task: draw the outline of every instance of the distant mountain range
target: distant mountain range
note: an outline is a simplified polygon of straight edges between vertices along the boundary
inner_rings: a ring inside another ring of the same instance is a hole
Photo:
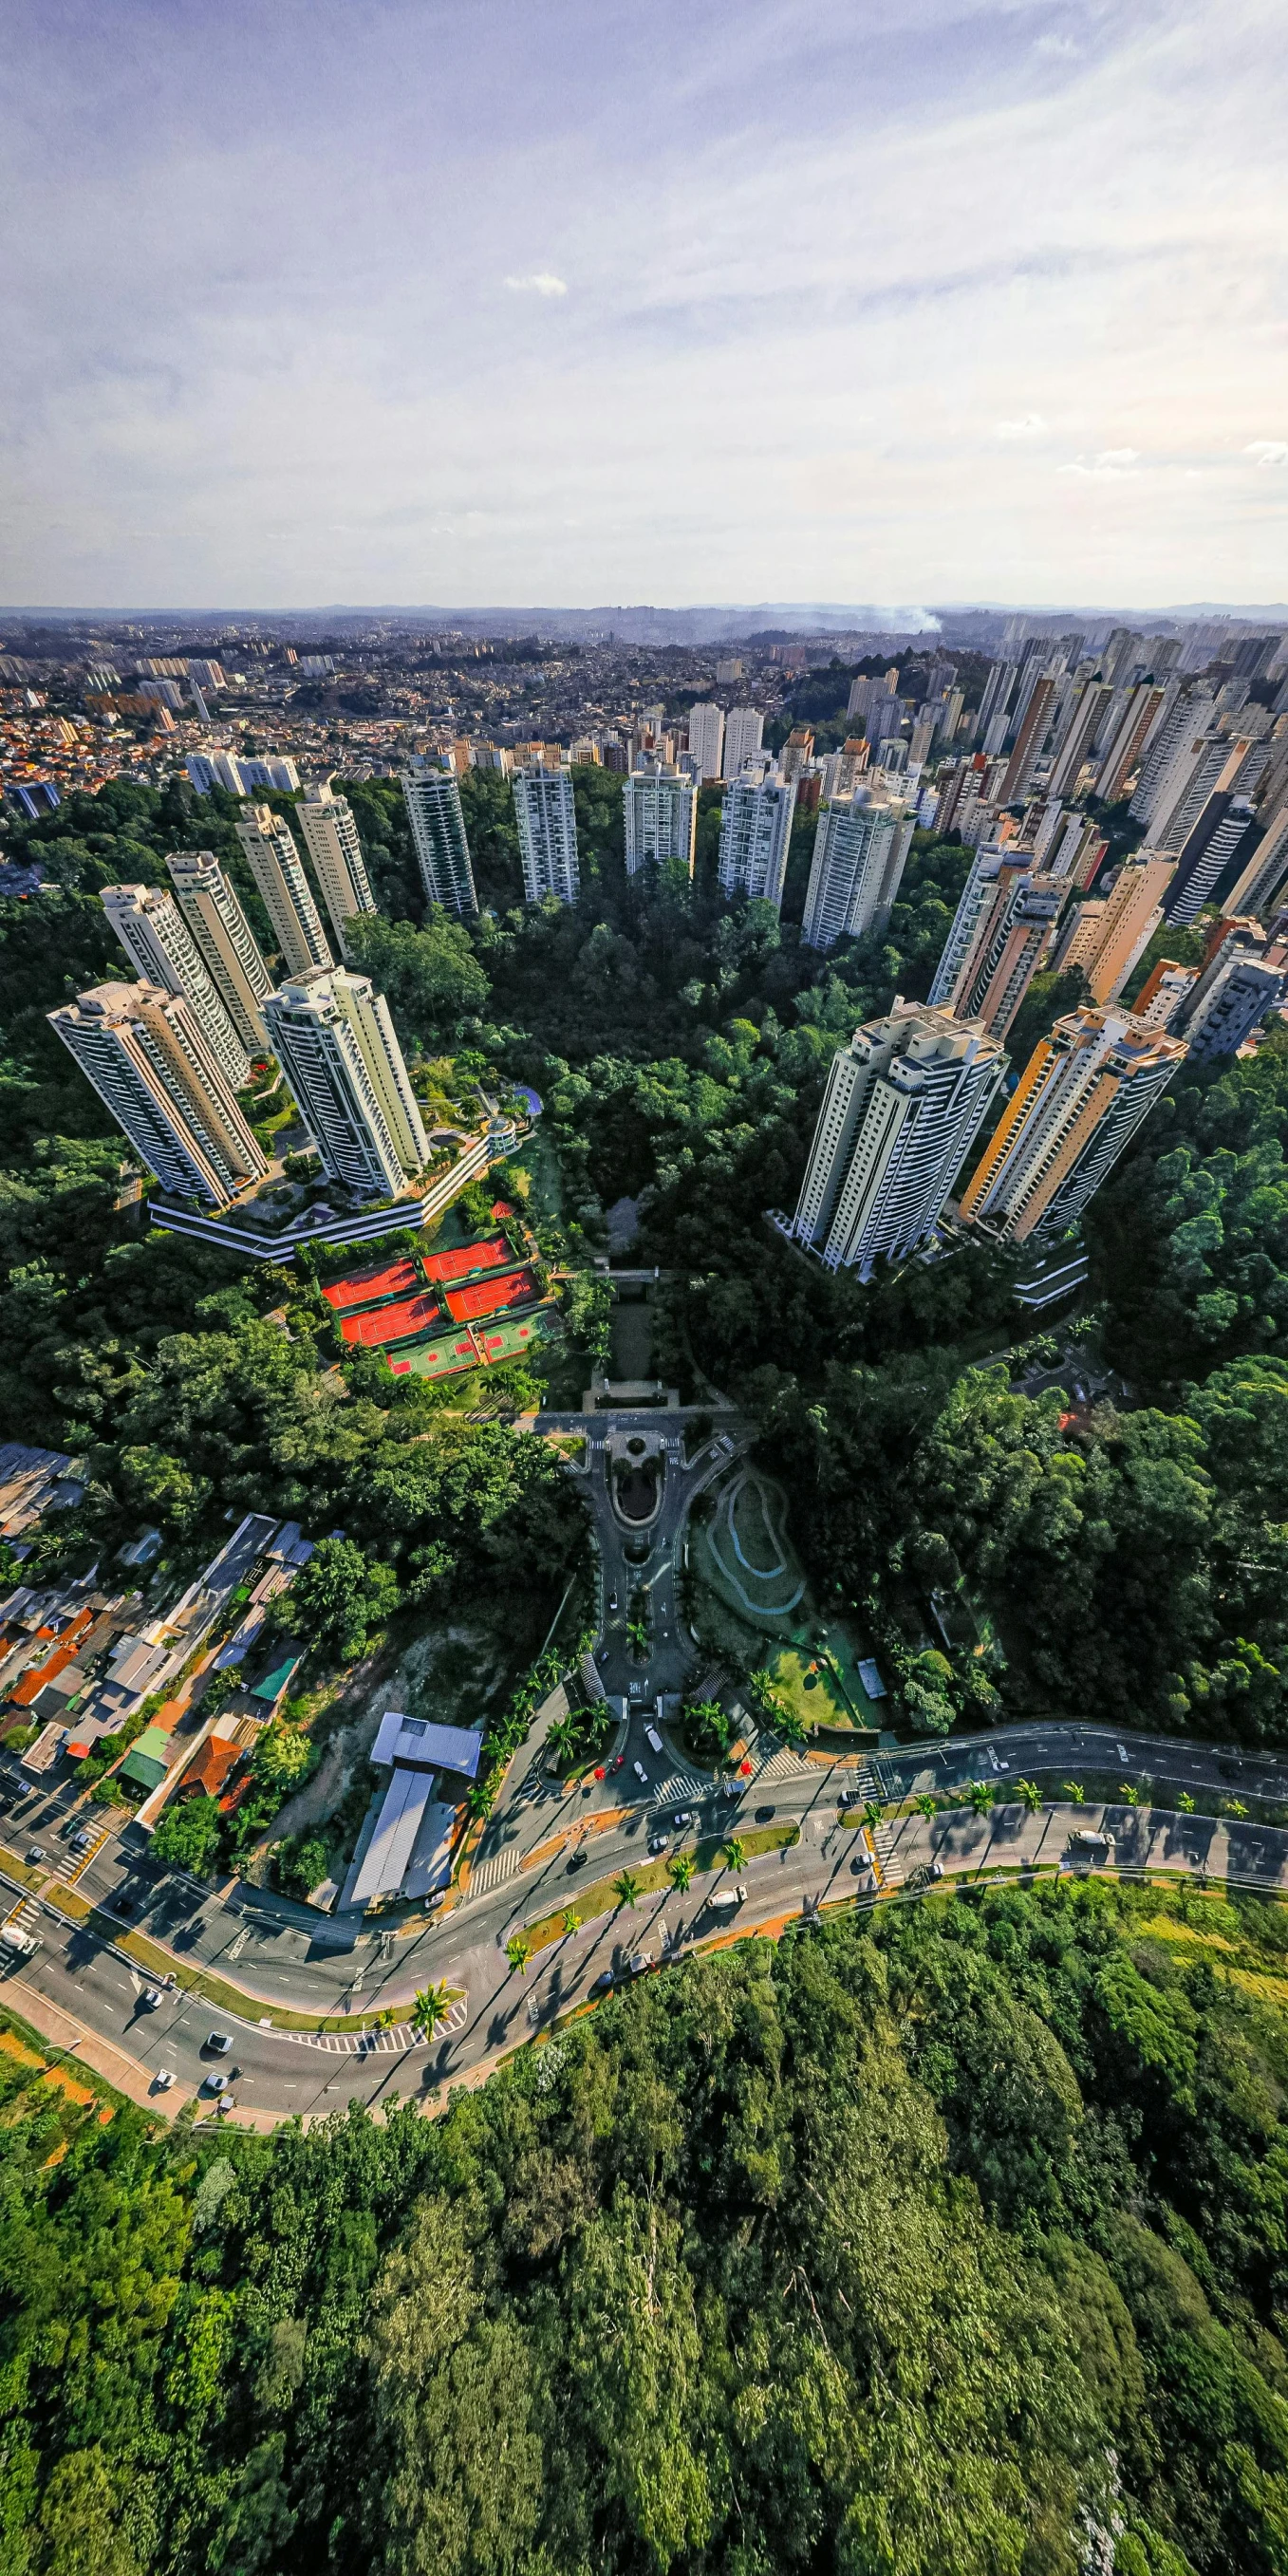
[[[309,632],[371,622],[488,635],[539,635],[571,641],[693,646],[724,641],[786,642],[798,635],[877,638],[939,634],[946,640],[987,646],[1007,620],[1018,615],[1054,629],[1117,623],[1152,629],[1216,617],[1272,627],[1288,624],[1288,604],[1196,602],[1150,609],[1111,605],[1052,607],[988,601],[924,604],[770,602],[669,607],[641,604],[606,604],[590,608],[332,603],[313,608],[267,610],[243,607],[138,610],[98,605],[75,609],[34,606],[0,609],[0,633],[38,621],[47,626],[126,620],[150,627],[264,626],[278,632]]]

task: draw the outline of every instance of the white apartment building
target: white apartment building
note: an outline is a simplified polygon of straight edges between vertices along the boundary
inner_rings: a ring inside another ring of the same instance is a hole
[[[286,974],[297,975],[316,967],[330,967],[333,961],[296,840],[285,818],[263,803],[244,806],[236,824],[237,835],[252,871],[282,955]]]
[[[453,773],[430,763],[420,755],[413,755],[400,779],[423,885],[428,899],[460,918],[477,912],[478,908],[459,787]]]
[[[688,724],[689,748],[698,766],[698,774],[704,781],[721,777],[725,729],[724,711],[717,704],[697,703],[689,709]]]
[[[1007,1059],[999,1043],[979,1027],[935,1008],[897,998],[889,1015],[862,1026],[833,1061],[792,1228],[795,1238],[833,1268],[854,1266],[867,1281],[880,1261],[900,1259],[933,1234],[956,1175],[1006,1068]]]
[[[729,709],[724,720],[723,761],[723,777],[727,780],[737,779],[746,760],[758,760],[762,754],[764,719],[763,712],[751,706],[736,706]]]
[[[123,884],[102,889],[101,901],[116,937],[146,983],[185,996],[215,1058],[234,1091],[244,1088],[251,1074],[247,1051],[205,966],[204,960],[170,892],[140,884]]]
[[[629,877],[646,867],[680,861],[689,876],[693,875],[697,813],[697,781],[671,768],[655,767],[632,772],[623,782],[625,865]]]
[[[863,937],[871,928],[883,929],[889,917],[913,837],[916,818],[901,805],[874,798],[860,790],[847,800],[824,805],[820,812],[802,925],[802,943],[816,951],[827,952],[842,939]]]
[[[353,920],[378,910],[369,883],[355,819],[347,801],[324,782],[308,786],[303,803],[297,810],[305,842],[342,955],[347,953],[346,928]]]
[[[536,765],[516,771],[512,780],[526,900],[536,904],[551,894],[564,904],[576,902],[579,890],[579,868],[573,781],[569,772]]]
[[[796,795],[796,783],[773,770],[761,775],[749,771],[729,783],[722,807],[718,868],[719,883],[726,895],[765,899],[780,908]]]
[[[89,989],[75,1001],[46,1016],[146,1168],[175,1197],[200,1199],[216,1209],[226,1206],[242,1188],[266,1175],[268,1164],[238,1106],[234,1092],[187,998],[155,985],[110,983]]]
[[[268,1043],[262,1005],[273,989],[270,974],[234,888],[212,852],[180,851],[166,856],[176,903],[195,940],[226,1011],[248,1058],[266,1051]]]
[[[264,1008],[273,1047],[330,1179],[358,1196],[399,1195],[407,1179],[420,1171],[428,1160],[428,1143],[385,998],[374,993],[369,979],[335,967],[312,969],[287,981]]]

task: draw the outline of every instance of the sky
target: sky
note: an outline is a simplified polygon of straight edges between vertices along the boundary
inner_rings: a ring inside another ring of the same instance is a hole
[[[521,0],[8,0],[0,116],[0,603],[148,608],[829,601],[1167,604],[1288,599],[1288,339],[1283,260],[1288,64],[1279,0],[723,0]]]

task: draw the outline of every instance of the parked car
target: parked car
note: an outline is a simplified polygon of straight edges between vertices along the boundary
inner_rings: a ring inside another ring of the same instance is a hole
[[[589,1990],[591,1993],[602,1992],[612,1987],[615,1981],[614,1972],[611,1968],[603,1971],[593,1980]]]
[[[230,2035],[216,2031],[208,2034],[204,2047],[210,2053],[221,2056],[230,2055],[234,2040]]]
[[[172,2087],[176,2080],[174,2071],[170,2069],[159,2069],[153,2080],[154,2089],[164,2090]]]
[[[776,1807],[772,1804],[764,1804],[755,1809],[755,1820],[759,1823],[765,1823],[771,1821],[776,1816]]]

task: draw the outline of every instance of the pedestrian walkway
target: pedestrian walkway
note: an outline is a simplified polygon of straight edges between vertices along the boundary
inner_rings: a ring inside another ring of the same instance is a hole
[[[471,1871],[469,1893],[471,1897],[487,1893],[504,1883],[518,1871],[522,1856],[518,1847],[515,1843],[481,1862],[476,1862]]]

